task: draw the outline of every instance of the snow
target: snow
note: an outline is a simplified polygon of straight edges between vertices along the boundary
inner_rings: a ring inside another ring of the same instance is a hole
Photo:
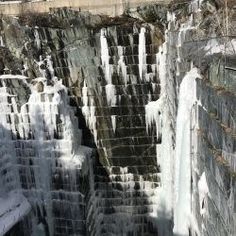
[[[206,180],[206,176],[205,172],[203,172],[198,182],[199,199],[200,210],[200,214],[203,215],[206,213],[206,199],[209,192],[209,190],[208,185]]]
[[[30,212],[31,208],[30,204],[24,196],[18,192],[14,191],[13,191],[11,192],[10,192],[4,196],[0,196],[0,236],[2,236],[26,215]]]
[[[139,51],[139,74],[141,79],[143,79],[144,67],[144,66],[146,63],[146,46],[145,35],[146,29],[143,27],[142,27],[139,34],[139,43],[138,47]]]
[[[174,233],[177,235],[188,235],[189,231],[191,212],[191,149],[190,151],[191,144],[190,133],[192,117],[191,114],[193,106],[196,101],[196,78],[201,78],[198,72],[198,68],[192,68],[186,75],[183,79],[180,86],[179,97],[179,101],[176,126],[177,127],[176,134],[176,149],[175,172],[175,195],[174,218]]]

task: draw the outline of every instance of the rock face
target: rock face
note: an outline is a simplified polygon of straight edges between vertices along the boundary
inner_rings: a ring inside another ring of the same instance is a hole
[[[23,235],[99,235],[162,235],[235,235],[236,222],[235,215],[235,111],[235,40],[221,36],[221,27],[224,22],[222,8],[207,1],[173,5],[168,13],[166,8],[154,5],[127,11],[125,15],[115,18],[93,15],[68,9],[56,9],[47,14],[33,15],[22,15],[18,19],[4,18],[1,23],[1,72],[6,74],[0,76],[1,132],[5,146],[1,145],[1,188],[0,197],[6,193],[17,196],[23,194],[31,206],[31,212],[27,208],[22,217],[17,217],[14,227],[9,231],[9,235],[16,235],[16,231]],[[233,10],[228,12],[230,23],[234,18]],[[231,27],[226,32],[233,35],[235,28]],[[208,24],[212,26],[208,29],[204,28]],[[217,15],[220,26],[216,24]]]

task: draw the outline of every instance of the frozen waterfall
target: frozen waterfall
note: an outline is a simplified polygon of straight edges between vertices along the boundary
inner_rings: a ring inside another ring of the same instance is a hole
[[[197,100],[196,97],[196,79],[201,77],[198,72],[197,68],[193,68],[190,72],[188,72],[181,82],[179,94],[179,101],[176,128],[177,126],[176,137],[176,149],[175,172],[175,195],[174,218],[174,233],[177,235],[189,235],[189,231],[191,216],[191,137],[190,139],[191,131],[191,123],[193,122],[192,111],[193,107]]]
[[[27,82],[28,78],[17,75],[2,75],[0,78],[0,105],[1,109],[0,120],[0,126],[1,144],[0,148],[1,158],[0,168],[1,172],[1,181],[0,185],[3,192],[0,193],[0,235],[11,227],[29,213],[31,207],[36,211],[39,216],[45,214],[47,227],[49,228],[50,235],[54,235],[55,228],[53,223],[64,217],[73,222],[78,222],[83,216],[83,211],[80,206],[83,202],[84,195],[81,193],[79,182],[82,175],[81,169],[87,159],[91,154],[91,150],[81,145],[81,131],[78,127],[78,119],[75,115],[75,111],[70,106],[66,88],[55,77],[48,86],[46,78],[36,78],[30,83]],[[58,199],[65,202],[63,207],[59,204]],[[59,227],[68,227],[62,221]],[[73,225],[74,232],[77,232],[77,226]],[[1,208],[7,204],[9,209]],[[39,226],[35,223],[33,231]],[[3,194],[9,194],[9,200]],[[56,216],[53,212],[57,212]]]

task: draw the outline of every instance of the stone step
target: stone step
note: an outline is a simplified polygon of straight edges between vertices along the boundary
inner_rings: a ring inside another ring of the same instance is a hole
[[[150,90],[152,91],[161,86],[159,82],[144,82],[142,83],[138,83],[130,84],[124,85],[126,84],[118,84],[113,86],[116,90],[119,95],[119,92],[117,91],[123,91],[127,92],[131,91],[135,91],[143,93],[148,91]],[[106,84],[105,85],[101,85],[98,87],[102,89],[102,91],[106,92]],[[122,92],[121,94],[123,94]]]
[[[126,131],[125,132],[127,136],[129,133],[129,127],[140,127],[145,125],[145,115],[141,115],[137,114],[139,115],[130,115],[116,116],[116,127],[119,128],[126,127]],[[106,124],[112,131],[113,129],[111,119],[110,117],[96,117],[96,121],[95,128],[98,129],[103,128]],[[133,114],[136,111],[132,111]],[[102,138],[101,136],[100,138]]]
[[[123,61],[127,67],[131,65],[139,65],[139,55],[125,55],[125,54],[121,57],[123,57]],[[146,58],[146,64],[144,64],[145,66],[149,65],[153,65],[155,68],[157,64],[157,58],[156,53],[148,53],[150,54],[146,54],[145,60]],[[109,64],[115,65],[118,66],[120,58],[120,57],[121,56],[116,54],[109,57]]]
[[[143,145],[120,145],[107,148],[105,148],[106,152],[105,155],[108,155],[109,157],[113,156],[117,156],[119,155],[123,156],[138,155],[155,155],[156,151],[156,145],[152,144],[145,144]],[[103,152],[104,154],[104,148],[98,148],[98,152],[102,154]]]
[[[129,199],[125,198],[127,199],[98,199],[100,200],[96,203],[96,207],[97,206],[103,207],[107,205],[112,206],[124,206],[141,205],[139,206],[146,205],[155,205],[155,200],[151,200],[148,198],[127,198]]]
[[[104,139],[99,139],[97,145],[99,147],[114,146],[126,144],[129,145],[135,145],[144,144],[157,143],[157,136],[153,137],[154,136],[145,136],[139,137],[135,136],[135,137],[116,138]]]
[[[103,137],[119,137],[119,138],[137,136],[143,136],[147,135],[146,127],[144,124],[138,127],[128,127],[128,131],[126,125],[122,127],[117,127],[115,131],[115,134],[114,132],[111,128],[105,127],[99,127],[97,130],[98,137],[102,138]],[[155,135],[153,131],[149,133],[150,137],[152,135]]]
[[[121,165],[119,166],[123,167],[127,166],[127,163],[130,163],[129,166],[142,165],[145,163],[147,163],[149,165],[154,165],[158,164],[156,162],[156,158],[145,158],[147,157],[143,158],[129,158],[131,157],[124,158],[118,159],[120,158],[113,158],[113,156],[108,157],[110,158],[110,163],[112,163],[112,165]]]
[[[138,96],[151,94],[156,93],[161,90],[159,81],[155,82],[145,82],[145,81],[141,83],[137,83],[129,84],[125,85],[124,83],[114,84],[110,85],[110,87],[106,86],[107,84],[108,83],[102,84],[101,84],[95,88],[93,87],[89,87],[88,85],[87,91],[88,91],[86,96],[98,96],[98,95],[102,96],[106,96],[108,89],[114,89],[114,95],[127,95]]]
[[[131,55],[134,56],[138,56],[139,54],[138,50],[139,46],[140,45],[133,43],[135,44],[129,45],[131,44],[122,46],[123,54],[123,55],[127,56]],[[149,54],[156,54],[158,52],[159,46],[158,44],[153,43],[151,44],[146,44],[146,53]],[[115,44],[114,46],[109,46],[108,51],[109,49],[109,55],[111,56],[118,55],[118,48]]]
[[[137,174],[130,172],[132,169],[138,167],[139,169],[143,168],[150,172],[145,172],[141,175],[156,174],[160,172],[159,166],[158,168],[156,165],[151,165],[144,163],[146,164],[122,167],[118,165],[119,166],[108,166],[107,165],[106,170],[109,170],[109,176],[110,174],[119,175],[128,175],[133,174],[135,178],[135,174],[136,176]],[[95,174],[101,173],[105,174],[106,177],[107,171],[106,174],[104,173],[105,167],[102,167],[96,166],[95,170]],[[157,156],[155,155],[151,156],[149,156],[154,158]]]
[[[142,183],[136,182],[135,184],[129,183],[119,182],[121,183],[115,182],[117,183],[110,183],[96,182],[94,186],[95,188],[96,189],[107,190],[114,191],[112,190],[127,191],[132,191],[141,190],[145,191],[145,189],[154,189],[160,186],[158,182],[148,182],[150,181],[146,182],[147,183],[141,182]]]
[[[158,167],[156,173],[147,173],[142,175],[134,174],[126,173],[128,174],[109,174],[109,176],[100,175],[97,173],[95,173],[94,180],[96,182],[106,182],[106,183],[110,181],[115,182],[119,182],[136,181],[143,181],[156,182],[160,182],[160,168]],[[155,166],[154,164],[153,166]]]
[[[158,163],[151,164],[153,163],[136,163],[136,165],[129,166],[129,164],[127,167],[127,161],[123,166],[119,164],[118,162],[119,166],[113,166],[111,162],[111,164],[106,166],[104,164],[104,168],[100,170],[98,169],[95,170],[95,174],[99,174],[100,175],[105,172],[104,171],[105,167],[108,171],[109,169],[109,174],[114,174],[118,175],[122,174],[127,173],[135,175],[142,175],[155,174],[160,172],[160,167],[156,164]],[[154,157],[155,153],[153,153],[153,155]],[[117,160],[119,160],[118,157]],[[109,176],[108,173],[107,176]],[[122,161],[121,159],[120,162]],[[126,167],[125,165],[126,163]],[[147,177],[148,179],[148,176]]]
[[[150,102],[150,101],[154,101],[158,100],[160,95],[158,93],[154,94],[150,94],[145,94],[137,96],[135,95],[125,95],[127,94],[120,95],[116,95],[112,96],[110,101],[107,100],[109,99],[105,96],[91,96],[90,95],[88,104],[89,106],[93,106],[95,105],[102,109],[104,108],[108,108],[113,109],[123,108],[127,107],[129,110],[131,106],[135,110],[137,104],[139,104],[137,108],[141,107],[139,106],[144,106]],[[102,106],[99,106],[99,102],[102,103]],[[95,103],[94,100],[96,100],[96,104],[93,103]],[[81,108],[83,105],[82,103]]]
[[[121,106],[105,106],[101,107],[97,106],[97,107],[92,106],[92,108],[88,108],[90,112],[90,114],[92,109],[94,113],[92,117],[91,114],[88,118],[85,113],[85,117],[86,119],[90,118],[99,117],[104,117],[107,119],[116,119],[116,117],[122,116],[133,115],[131,114],[141,115],[145,114],[145,108],[140,101],[141,105],[140,106],[136,106],[128,104],[125,106],[119,105]],[[132,102],[134,103],[134,99]],[[84,108],[82,107],[82,109],[86,109]]]

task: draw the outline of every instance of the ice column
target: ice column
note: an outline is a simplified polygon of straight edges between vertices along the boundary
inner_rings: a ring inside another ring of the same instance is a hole
[[[139,47],[138,45],[139,53],[139,74],[141,79],[143,79],[144,70],[144,66],[147,66],[145,65],[146,63],[146,46],[145,35],[146,29],[142,27],[140,31],[139,38]]]
[[[41,45],[40,37],[39,36],[38,27],[35,27],[34,35],[35,39],[35,43],[37,47],[37,49],[40,49]]]
[[[91,130],[92,130],[94,137],[95,142],[97,143],[97,134],[96,123],[95,108],[94,104],[89,104],[88,89],[88,88],[85,81],[84,80],[84,84],[82,90],[82,99],[83,103],[82,112],[84,114],[86,121],[86,122]]]
[[[100,35],[101,51],[101,55],[102,65],[105,71],[105,77],[107,84],[105,87],[107,99],[108,106],[114,106],[116,105],[115,94],[115,87],[116,86],[112,85],[112,80],[111,75],[112,73],[110,69],[109,60],[109,51],[108,47],[107,38],[106,37],[107,33],[106,29],[101,29]]]
[[[125,85],[127,85],[127,69],[124,59],[123,50],[122,46],[118,46],[119,61],[118,62],[118,74],[120,73],[120,69],[121,71],[123,80],[124,80]]]
[[[176,145],[175,178],[175,195],[174,218],[174,233],[177,235],[189,235],[190,220],[191,212],[191,151],[190,126],[193,118],[192,113],[193,106],[196,101],[196,79],[201,77],[198,73],[197,68],[193,68],[190,72],[188,72],[181,82],[179,96],[179,103],[177,115],[176,132]]]
[[[108,45],[106,37],[107,33],[106,29],[102,28],[104,29],[101,29],[100,36],[101,50],[101,54],[102,66],[104,67],[105,71],[105,78],[107,83],[110,84],[111,82],[111,76],[109,62],[109,54]]]
[[[156,125],[157,136],[161,137],[161,144],[157,144],[157,161],[160,165],[161,171],[160,175],[161,179],[161,185],[157,193],[157,200],[156,218],[164,218],[168,221],[171,221],[172,213],[172,191],[173,187],[172,182],[172,176],[173,168],[172,164],[173,160],[172,134],[173,132],[170,125],[171,121],[170,110],[170,101],[166,99],[169,95],[171,98],[170,90],[168,86],[169,79],[167,71],[168,71],[167,43],[165,43],[159,48],[159,52],[157,55],[157,70],[159,75],[161,86],[161,93],[160,98],[156,101],[150,102],[146,105],[145,109],[146,113],[146,126],[148,130],[152,127],[152,123]],[[173,234],[169,230],[169,226],[161,224],[157,224],[161,235],[167,236]]]

